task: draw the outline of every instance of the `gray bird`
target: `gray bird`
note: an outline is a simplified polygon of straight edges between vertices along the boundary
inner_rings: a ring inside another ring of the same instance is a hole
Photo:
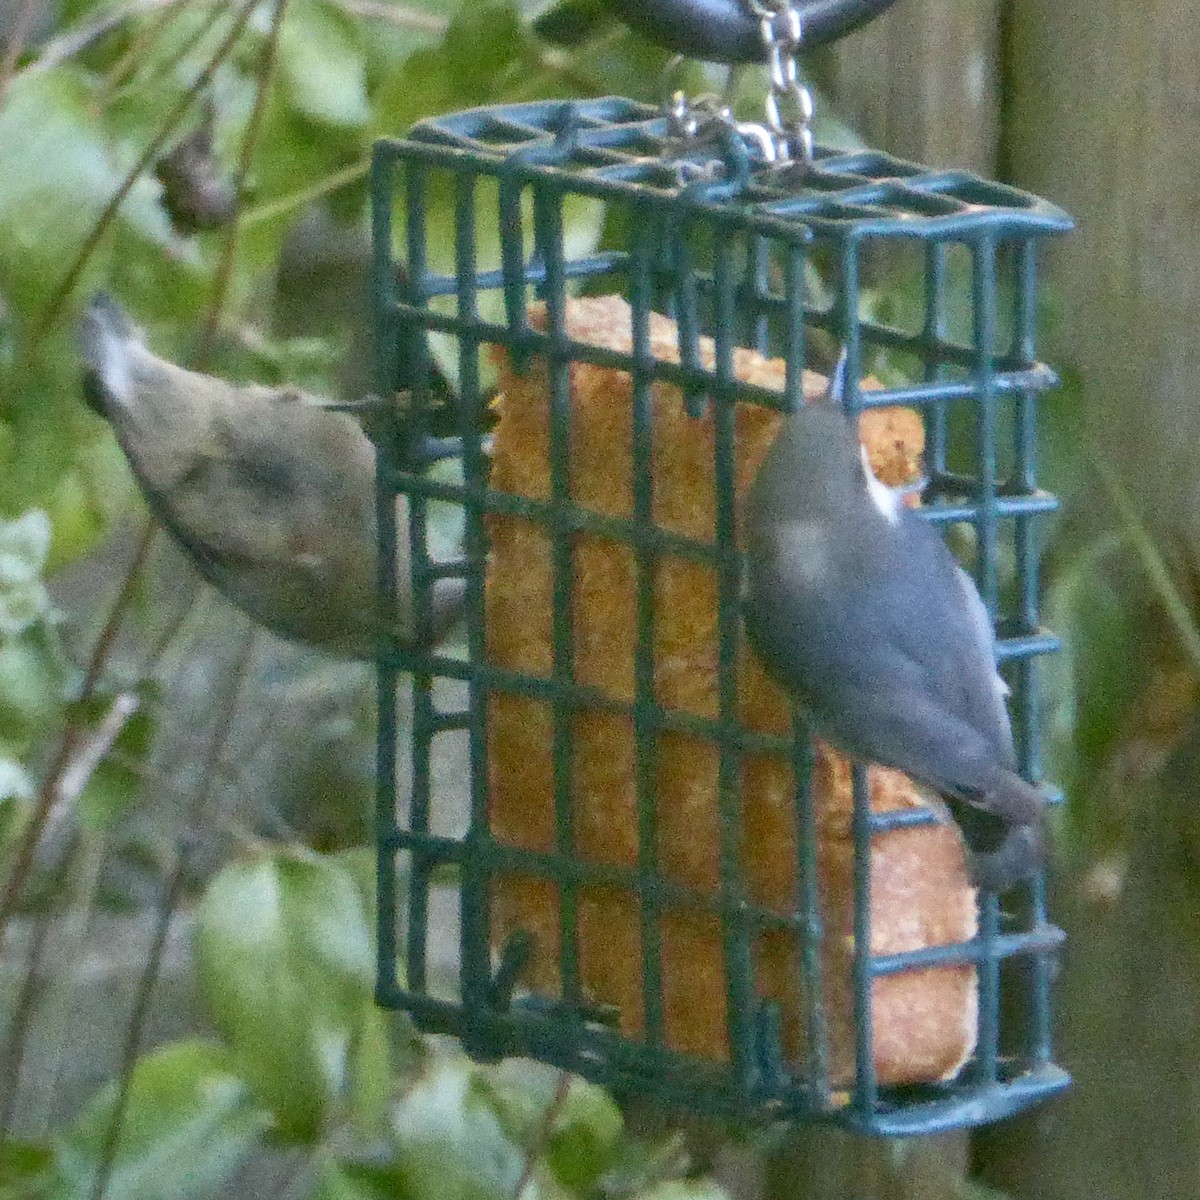
[[[252,618],[274,632],[346,658],[374,658],[377,648],[374,448],[355,420],[294,389],[238,385],[181,368],[153,354],[113,299],[101,293],[92,299],[78,330],[86,399],[111,425],[152,512],[189,557],[202,577]],[[395,632],[402,642],[411,638],[413,621],[407,554],[407,516],[403,499],[397,512],[401,547]],[[433,595],[435,636],[443,634],[461,609],[465,585],[461,579],[438,580]]]
[[[960,568],[937,532],[876,478],[840,405],[842,367],[839,363],[826,398],[787,416],[747,495],[745,514],[746,587],[744,613],[749,641],[770,674],[806,709],[816,731],[852,758],[898,769],[943,795],[963,831],[976,884],[999,891],[1036,870],[1043,855],[1044,797],[1019,775],[1005,700],[1008,690],[996,668],[992,623],[972,579]]]

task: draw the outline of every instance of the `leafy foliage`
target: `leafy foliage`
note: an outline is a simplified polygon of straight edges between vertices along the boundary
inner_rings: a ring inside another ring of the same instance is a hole
[[[64,0],[59,35],[113,20],[65,58],[22,57],[0,104],[0,882],[41,812],[68,829],[67,849],[36,863],[39,901],[80,928],[109,895],[144,911],[166,903],[176,863],[211,1040],[182,1036],[135,1054],[128,1077],[105,1085],[58,1123],[0,1140],[0,1200],[89,1195],[99,1173],[109,1200],[224,1195],[244,1160],[283,1148],[303,1163],[300,1182],[316,1200],[484,1200],[531,1197],[720,1200],[715,1184],[687,1177],[679,1155],[639,1141],[603,1090],[528,1062],[480,1066],[431,1046],[372,1004],[373,938],[363,882],[369,850],[319,854],[348,842],[312,836],[312,809],[325,802],[343,830],[364,828],[362,789],[339,760],[326,791],[297,815],[281,799],[297,788],[294,762],[267,775],[258,810],[249,803],[254,756],[300,759],[250,702],[210,754],[180,697],[200,694],[207,709],[228,674],[228,613],[204,623],[162,567],[151,585],[130,588],[127,637],[99,680],[88,680],[76,643],[94,640],[93,599],[115,591],[109,536],[141,511],[125,464],[105,426],[82,404],[71,328],[88,293],[105,285],[134,313],[160,352],[226,374],[335,394],[363,314],[353,298],[294,330],[279,319],[287,258],[306,246],[302,217],[319,212],[352,246],[335,275],[363,269],[365,179],[372,141],[438,112],[502,101],[615,93],[657,101],[666,56],[615,25],[599,0],[418,0],[381,6],[340,0],[286,0],[277,44],[270,40],[277,0],[246,7],[217,0],[150,5]],[[1184,643],[1190,602],[1147,530],[1125,520],[1078,520],[1055,542],[1047,621],[1067,642],[1045,676],[1052,728],[1050,773],[1067,783],[1080,839],[1091,837],[1086,805],[1163,648],[1147,646],[1147,611],[1166,611]],[[228,188],[240,184],[236,220],[188,234],[172,225],[153,166],[201,125],[206,101],[215,116],[211,170]],[[1081,381],[1074,376],[1048,415],[1048,477],[1072,498],[1103,495],[1076,438]],[[282,652],[252,667],[293,704],[361,692],[362,678],[330,680],[329,666]],[[920,300],[918,276],[892,273],[875,280],[867,301],[876,319],[911,325]],[[432,196],[430,261],[453,262],[453,196]],[[596,208],[577,201],[567,212],[567,236],[580,248],[603,236]],[[55,612],[45,575],[68,568],[82,577],[66,614]],[[341,753],[365,755],[361,714],[343,704]],[[821,103],[822,140],[853,146],[856,137]],[[477,251],[482,268],[499,264],[498,231],[482,226]],[[197,804],[224,780],[238,805]],[[695,93],[717,82],[692,67],[680,84]],[[78,733],[63,771],[52,769],[66,730]],[[457,359],[435,338],[434,351],[451,383]],[[62,865],[105,861],[99,882]],[[902,375],[912,365],[882,357],[873,368]],[[116,713],[96,763],[85,758]],[[195,857],[179,849],[181,832],[202,844]],[[962,333],[971,315],[954,311],[948,326]],[[53,986],[76,987],[68,961]],[[59,1029],[73,1056],[78,1030]]]
[[[596,1087],[528,1063],[481,1067],[428,1049],[405,1021],[374,1007],[369,851],[319,854],[292,835],[276,801],[267,799],[269,839],[247,838],[230,862],[222,829],[189,830],[222,776],[221,738],[252,759],[272,731],[244,742],[235,722],[207,749],[203,733],[184,733],[188,670],[213,670],[229,656],[174,652],[172,631],[195,640],[188,603],[174,616],[161,568],[117,603],[132,640],[95,677],[72,665],[79,627],[89,625],[92,585],[71,592],[64,623],[50,598],[45,572],[66,568],[112,592],[106,538],[141,505],[108,430],[82,403],[72,329],[83,300],[100,285],[116,294],[162,353],[227,375],[333,393],[362,313],[334,305],[333,318],[278,330],[270,302],[298,220],[316,204],[351,250],[350,274],[363,267],[365,178],[372,141],[437,112],[503,100],[625,91],[655,99],[664,55],[640,44],[592,4],[423,1],[386,7],[331,0],[286,0],[273,44],[274,0],[249,7],[215,1],[122,7],[98,0],[62,4],[63,36],[105,19],[105,31],[48,64],[27,52],[0,106],[0,594],[0,863],[5,881],[21,840],[46,820],[50,845],[77,867],[68,887],[55,883],[54,856],[36,863],[39,903],[60,909],[82,936],[88,912],[119,896],[122,907],[171,897],[171,862],[198,892],[188,914],[197,987],[216,1041],[188,1037],[137,1053],[127,1074],[103,1087],[61,1124],[0,1141],[0,1198],[88,1196],[100,1177],[107,1198],[215,1196],[230,1188],[244,1161],[281,1146],[300,1158],[311,1197],[507,1197],[527,1178],[527,1197],[595,1196],[614,1163],[624,1163],[620,1195],[661,1194],[662,1170],[642,1175],[615,1103]],[[191,136],[215,187],[239,189],[235,219],[177,226],[178,194],[167,205],[155,164]],[[280,657],[273,689],[311,706],[343,685],[296,655]],[[451,261],[453,196],[435,197],[431,256]],[[581,204],[567,214],[568,235],[585,247],[601,235],[596,212]],[[672,1195],[710,1197],[713,1190],[681,1181]],[[482,237],[479,260],[498,264],[499,244]],[[129,1023],[135,1047],[145,1031],[127,1012],[105,1020]],[[65,995],[52,1008],[69,1016],[84,998]],[[354,771],[326,771],[332,788],[345,788]],[[69,962],[53,986],[74,988]],[[359,804],[358,793],[319,805]]]

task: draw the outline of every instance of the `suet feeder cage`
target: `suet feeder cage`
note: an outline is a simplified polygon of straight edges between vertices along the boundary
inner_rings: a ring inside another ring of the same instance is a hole
[[[1035,403],[1056,378],[1035,356],[1036,259],[1042,239],[1070,228],[1066,215],[1038,198],[958,170],[932,170],[879,153],[815,147],[809,161],[771,162],[763,139],[727,121],[697,122],[625,98],[484,108],[424,122],[376,148],[372,184],[380,390],[407,392],[403,425],[377,443],[382,606],[394,612],[398,496],[406,500],[418,650],[383,649],[379,665],[379,1001],[409,1011],[422,1029],[456,1035],[474,1056],[532,1055],[619,1090],[742,1119],[824,1119],[880,1134],[911,1134],[996,1120],[1064,1087],[1068,1077],[1052,1062],[1050,990],[1060,932],[1048,922],[1042,878],[999,898],[970,888],[957,832],[903,775],[852,765],[818,742],[753,660],[740,617],[739,500],[784,413],[821,385],[805,361],[845,345],[847,395],[878,475],[897,486],[924,470],[921,514],[942,526],[973,530],[971,567],[995,621],[1023,772],[1038,778],[1037,658],[1056,646],[1038,617],[1038,522],[1056,503],[1036,482]],[[410,450],[431,427],[437,367],[453,376],[461,438],[461,476],[432,470]],[[881,315],[866,285],[872,263],[891,253],[915,267],[908,315]],[[430,971],[431,903],[450,895],[459,930],[458,980],[451,987]],[[431,588],[455,574],[467,582],[464,642],[433,646]],[[469,812],[453,812],[436,768],[439,739],[461,739],[469,750]],[[462,551],[448,559],[432,552],[431,517],[447,505],[462,518]],[[412,688],[411,737],[398,738],[398,688]],[[490,445],[477,416],[490,405],[500,414]],[[410,787],[396,784],[402,756],[410,757]]]

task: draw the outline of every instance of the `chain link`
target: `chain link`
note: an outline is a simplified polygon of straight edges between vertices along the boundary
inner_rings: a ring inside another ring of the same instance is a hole
[[[811,125],[815,110],[811,92],[801,81],[797,57],[803,40],[803,19],[791,0],[743,0],[749,12],[758,19],[761,38],[766,52],[769,85],[765,103],[765,123],[735,122],[728,98],[708,93],[689,100],[684,92],[670,84],[685,57],[676,54],[665,70],[667,86],[662,108],[670,122],[671,140],[677,143],[695,143],[722,127],[732,128],[757,147],[764,160],[773,164],[811,163],[814,155],[814,140]],[[693,176],[699,169],[694,163],[676,166],[681,178]]]
[[[774,136],[776,151],[774,161],[811,163],[814,152],[814,142],[811,124],[814,114],[814,103],[810,90],[801,82],[797,57],[803,41],[803,21],[800,13],[792,4],[792,0],[744,0],[750,12],[759,19],[760,35],[766,51],[769,81],[769,89],[765,103],[767,127]]]

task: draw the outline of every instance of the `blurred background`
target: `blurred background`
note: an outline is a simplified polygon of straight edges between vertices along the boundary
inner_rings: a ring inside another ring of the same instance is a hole
[[[904,0],[871,26],[804,60],[818,95],[818,140],[871,146],[937,166],[961,165],[1046,196],[1077,218],[1077,232],[1051,247],[1043,276],[1042,353],[1065,382],[1043,405],[1043,483],[1065,499],[1048,537],[1044,606],[1065,649],[1043,665],[1047,776],[1067,788],[1055,829],[1054,914],[1070,935],[1059,983],[1059,1058],[1076,1076],[1073,1091],[1028,1115],[976,1133],[885,1145],[825,1131],[759,1134],[623,1113],[605,1092],[525,1063],[478,1068],[372,1006],[371,670],[274,639],[221,600],[152,524],[108,427],[83,404],[73,328],[87,295],[104,285],[132,312],[159,353],[229,378],[301,385],[328,397],[357,399],[370,387],[365,184],[371,141],[432,114],[493,102],[619,94],[658,103],[666,56],[614,22],[600,0],[269,0],[8,0],[0,5],[0,896],[0,1197],[610,1198],[773,1200],[778,1197],[1196,1198],[1200,1186],[1200,607],[1200,408],[1193,401],[1200,291],[1200,3],[1177,0]],[[912,280],[880,267],[870,302],[901,305]],[[694,94],[723,82],[697,65],[681,81]]]

